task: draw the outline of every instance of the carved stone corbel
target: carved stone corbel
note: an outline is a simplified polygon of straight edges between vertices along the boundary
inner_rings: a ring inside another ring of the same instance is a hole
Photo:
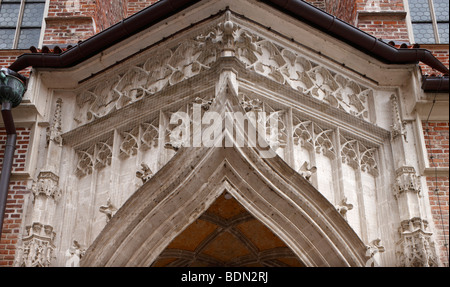
[[[396,170],[396,178],[393,187],[393,192],[397,199],[398,199],[401,194],[408,191],[419,194],[421,189],[420,178],[416,175],[414,167],[404,166]]]
[[[199,97],[197,97],[194,101],[195,105],[196,104],[202,105],[201,106],[205,111],[209,110],[210,107],[214,101],[214,99],[208,100],[203,99]]]
[[[53,173],[44,171],[39,174],[37,181],[34,182],[31,188],[35,199],[40,195],[45,195],[46,197],[54,199],[56,201],[61,197],[62,193],[61,188],[58,186],[59,182],[59,177]]]

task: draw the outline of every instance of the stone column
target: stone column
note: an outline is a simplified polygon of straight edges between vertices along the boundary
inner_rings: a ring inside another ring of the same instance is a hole
[[[394,160],[396,166],[395,179],[393,186],[393,192],[398,203],[401,225],[398,230],[399,230],[400,239],[397,243],[397,248],[396,252],[398,260],[398,265],[404,267],[420,267],[437,266],[437,258],[435,252],[434,244],[431,239],[432,233],[428,231],[428,223],[425,218],[425,214],[421,207],[422,200],[420,179],[414,167],[408,163],[408,159],[406,150],[408,144],[406,130],[406,123],[402,121],[397,96],[391,95],[391,103],[393,110],[393,121],[391,135],[391,142],[393,150]]]
[[[58,173],[62,149],[61,126],[61,108],[62,100],[58,98],[53,120],[47,132],[47,139],[48,147],[46,161],[44,167],[40,172],[37,179],[32,185],[33,199],[33,207],[31,217],[31,225],[26,226],[26,233],[22,239],[22,245],[19,249],[15,264],[16,266],[35,267],[49,267],[54,256],[53,253],[55,249],[54,242],[55,237],[54,226],[54,218],[57,201],[61,196],[62,192],[59,186],[59,178]]]

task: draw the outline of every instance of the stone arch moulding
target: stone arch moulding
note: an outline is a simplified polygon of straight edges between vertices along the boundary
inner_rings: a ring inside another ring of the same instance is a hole
[[[173,239],[194,221],[226,190],[255,217],[279,237],[298,257],[307,266],[364,266],[368,259],[366,255],[366,247],[342,216],[337,211],[310,183],[292,169],[278,156],[271,158],[261,158],[256,147],[181,147],[177,153],[155,176],[136,191],[115,215],[89,248],[81,261],[81,266],[149,266]]]

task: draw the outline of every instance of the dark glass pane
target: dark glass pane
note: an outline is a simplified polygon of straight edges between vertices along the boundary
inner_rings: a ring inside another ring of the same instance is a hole
[[[0,27],[16,27],[19,12],[20,6],[20,4],[2,4],[0,7]]]
[[[0,49],[11,49],[13,45],[14,37],[15,33],[15,29],[0,29]]]
[[[18,45],[17,49],[27,49],[31,47],[32,46],[38,46],[41,29],[39,28],[35,28],[33,29],[22,29],[20,32]]]
[[[46,4],[40,3],[30,3],[25,5],[22,23],[22,27],[40,27],[42,22],[45,5]]]
[[[449,24],[447,23],[438,23],[437,26],[438,26],[438,30],[440,41],[440,43],[444,43],[448,44],[449,42]]]
[[[431,22],[431,17],[428,0],[409,0],[408,2],[409,4],[410,14],[412,22]]]
[[[415,43],[424,44],[436,43],[434,36],[433,28],[431,22],[430,24],[426,23],[413,23],[413,30]]]
[[[439,23],[439,21],[444,21],[448,22],[449,20],[449,4],[448,0],[435,0],[433,1],[436,19]]]

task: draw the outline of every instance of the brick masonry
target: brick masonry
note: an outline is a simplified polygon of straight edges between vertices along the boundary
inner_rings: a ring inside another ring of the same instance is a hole
[[[4,217],[3,228],[0,243],[0,267],[13,267],[15,256],[17,249],[17,243],[22,234],[24,219],[25,197],[31,192],[26,188],[27,182],[25,181],[11,181],[6,204],[6,209]]]
[[[444,245],[444,244],[448,243],[449,237],[449,177],[436,176],[438,177],[427,177],[428,192],[434,224],[437,230],[436,239],[436,243],[441,253],[441,261],[448,266],[448,257],[446,254],[447,250]],[[429,158],[434,157],[428,161],[430,161],[430,167],[445,168],[449,168],[449,122],[429,122],[427,123],[423,123],[424,136]]]
[[[14,180],[12,176],[10,183],[6,204],[6,209],[4,217],[3,226],[0,242],[0,266],[13,266],[16,249],[18,240],[22,233],[25,203],[25,196],[31,192],[27,189],[27,180]],[[19,173],[25,171],[26,159],[29,147],[31,132],[29,128],[16,127],[17,132],[16,147],[13,164],[12,173]],[[6,140],[6,133],[4,128],[0,128],[0,171],[3,161],[4,147]]]

